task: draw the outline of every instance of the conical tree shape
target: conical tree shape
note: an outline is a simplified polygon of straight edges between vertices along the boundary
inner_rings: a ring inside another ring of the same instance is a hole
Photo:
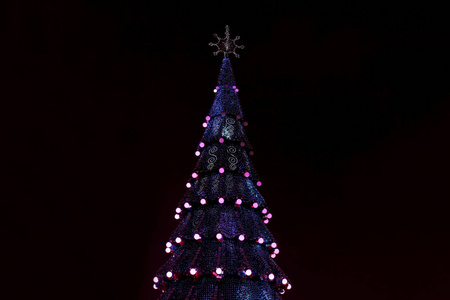
[[[266,300],[281,299],[279,294],[290,288],[287,277],[273,260],[278,251],[276,242],[266,225],[271,217],[264,199],[256,188],[260,183],[249,157],[251,149],[243,128],[245,123],[239,102],[231,65],[228,58],[224,58],[221,67],[215,99],[207,120],[207,127],[196,152],[200,157],[191,179],[187,185],[189,189],[181,201],[176,216],[180,219],[180,223],[169,240],[166,251],[173,256],[161,267],[154,279],[154,287],[163,291],[160,299],[233,300]]]

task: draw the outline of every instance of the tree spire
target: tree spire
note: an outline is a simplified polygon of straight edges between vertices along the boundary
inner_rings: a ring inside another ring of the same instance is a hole
[[[228,53],[233,53],[237,58],[241,57],[235,52],[236,48],[242,49],[245,47],[242,45],[236,45],[235,42],[240,39],[240,36],[236,36],[234,39],[230,39],[229,27],[230,26],[226,25],[225,37],[224,38],[220,38],[217,34],[213,34],[213,36],[217,38],[219,40],[215,43],[209,43],[210,46],[215,46],[217,47],[217,51],[212,54],[216,55],[221,52],[224,53],[224,57],[228,57]]]

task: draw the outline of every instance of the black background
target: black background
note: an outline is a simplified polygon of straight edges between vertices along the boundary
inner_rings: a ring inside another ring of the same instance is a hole
[[[168,258],[163,246],[175,228],[174,209],[186,190],[185,185],[197,159],[193,154],[203,132],[202,123],[212,104],[221,58],[212,56],[213,32],[223,36],[225,24],[229,24],[232,36],[241,35],[241,59],[231,58],[244,115],[249,124],[247,134],[255,149],[253,160],[262,179],[261,191],[275,216],[269,226],[282,250],[276,261],[288,275],[294,287],[283,299],[446,300],[450,298],[448,227],[450,96],[448,84],[450,41],[448,16],[442,7],[383,4],[307,3],[291,6],[275,4],[248,5],[217,2],[200,5],[144,1],[10,2],[1,3],[1,83],[3,171],[7,174],[3,180],[2,218],[5,283],[10,295],[4,299],[157,299],[150,278]]]

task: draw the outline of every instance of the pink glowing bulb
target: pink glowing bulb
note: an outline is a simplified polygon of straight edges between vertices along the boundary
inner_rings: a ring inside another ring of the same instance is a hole
[[[254,202],[252,206],[252,207],[256,209],[257,207],[258,209],[258,205],[259,206],[257,202]]]
[[[219,89],[219,86],[216,86],[216,89]]]
[[[192,207],[189,203],[186,202],[184,205],[184,207],[188,209]]]
[[[289,291],[292,287],[292,285],[290,284],[289,285],[288,283],[287,288]]]
[[[200,240],[201,238],[202,237],[198,234],[194,234],[194,239],[196,240]]]
[[[171,271],[168,271],[166,274],[167,277],[170,278],[174,275],[173,274]]]
[[[206,116],[205,119],[208,121],[211,119],[210,116]]]
[[[158,277],[154,277],[153,280],[154,283],[158,283],[159,281]]]
[[[236,119],[241,119],[241,115],[238,114],[236,117],[238,118]]]
[[[217,239],[220,240],[223,238],[222,234],[220,233],[219,232],[216,236]]]
[[[186,185],[187,188],[190,188],[191,186],[192,185],[188,182]]]
[[[277,247],[274,251],[274,254],[279,254],[280,252],[280,251]]]
[[[219,171],[219,173],[224,173],[225,169],[224,168],[220,168]]]
[[[240,90],[236,88],[235,91],[238,92]]]
[[[223,270],[220,268],[216,268],[216,273],[219,275],[223,274]]]
[[[245,240],[245,236],[242,234],[241,235],[240,234],[238,238],[240,241],[244,241]]]
[[[197,178],[198,176],[198,174],[196,173],[192,173],[192,177],[194,178]]]
[[[235,203],[237,205],[241,205],[242,204],[242,200],[241,199],[237,199]]]
[[[200,154],[200,151],[196,151],[195,154],[196,156],[200,156],[201,152]]]
[[[175,214],[174,218],[178,220],[179,218],[180,220],[180,215],[179,214]]]
[[[205,199],[201,199],[200,202],[203,206],[204,205],[206,204],[206,200]]]
[[[194,276],[197,272],[197,269],[193,268],[190,269],[190,274]]]
[[[250,173],[249,172],[245,172],[244,175],[245,177],[249,177],[250,175]]]
[[[263,214],[266,214],[268,212],[266,208],[265,207],[262,211]]]
[[[242,142],[241,141],[240,146],[244,147],[245,146],[245,142]]]
[[[261,181],[258,181],[257,184],[257,186],[261,186],[262,185]]]
[[[271,258],[276,258],[276,254],[271,254],[271,256],[270,254]]]
[[[178,207],[177,209],[176,207],[176,213],[181,213],[182,209]]]
[[[224,142],[224,139],[223,138],[219,138],[219,142],[222,143]]]
[[[263,221],[265,223],[263,224],[268,224],[269,223],[269,219],[268,221],[267,219]]]
[[[166,248],[165,251],[166,253],[170,253],[171,251],[171,249],[170,248]]]
[[[249,153],[251,156],[255,154],[253,153],[255,152],[251,151]]]
[[[221,205],[222,204],[224,203],[224,198],[219,198],[218,201]]]
[[[267,219],[271,219],[272,218],[272,214],[270,213],[266,215]]]
[[[282,281],[282,284],[285,285],[289,282],[287,280],[285,277]]]
[[[202,148],[206,145],[205,144],[204,142],[200,142],[199,146]]]
[[[172,245],[170,242],[167,242],[166,245],[166,247],[170,248]]]
[[[245,273],[247,276],[251,276],[252,274],[252,273],[251,269],[247,269],[245,272]]]
[[[233,89],[236,89],[236,86],[233,86]]]
[[[274,241],[271,245],[272,248],[276,248],[277,246],[277,245]]]
[[[274,274],[271,273],[271,275],[270,273],[268,277],[270,281],[274,280],[275,277]]]
[[[262,238],[260,238],[256,241],[259,241],[257,242],[261,244],[264,243],[264,239]]]
[[[248,122],[246,121],[244,122],[243,123],[244,126],[248,126]]]
[[[175,240],[176,243],[181,243],[181,241],[182,241],[180,237],[177,237]]]

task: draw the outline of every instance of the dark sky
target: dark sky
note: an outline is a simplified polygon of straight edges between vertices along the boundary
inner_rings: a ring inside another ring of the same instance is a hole
[[[225,25],[229,24],[232,36],[241,35],[241,59],[231,58],[244,115],[249,124],[247,134],[255,149],[253,160],[264,184],[260,189],[275,216],[269,226],[282,250],[276,261],[288,275],[294,286],[284,299],[329,300],[448,300],[450,296],[450,251],[448,230],[450,97],[449,82],[450,22],[444,8],[404,5],[329,3],[292,5],[248,5],[217,2],[197,7],[189,3],[150,4],[154,1],[9,1],[0,5],[1,67],[2,142],[7,197],[2,197],[2,249],[10,294],[6,299],[79,299],[138,300],[157,299],[149,281],[168,257],[163,246],[177,225],[173,215],[196,161],[194,152],[203,132],[202,123],[212,104],[221,58],[212,56],[213,32],[223,36]]]

